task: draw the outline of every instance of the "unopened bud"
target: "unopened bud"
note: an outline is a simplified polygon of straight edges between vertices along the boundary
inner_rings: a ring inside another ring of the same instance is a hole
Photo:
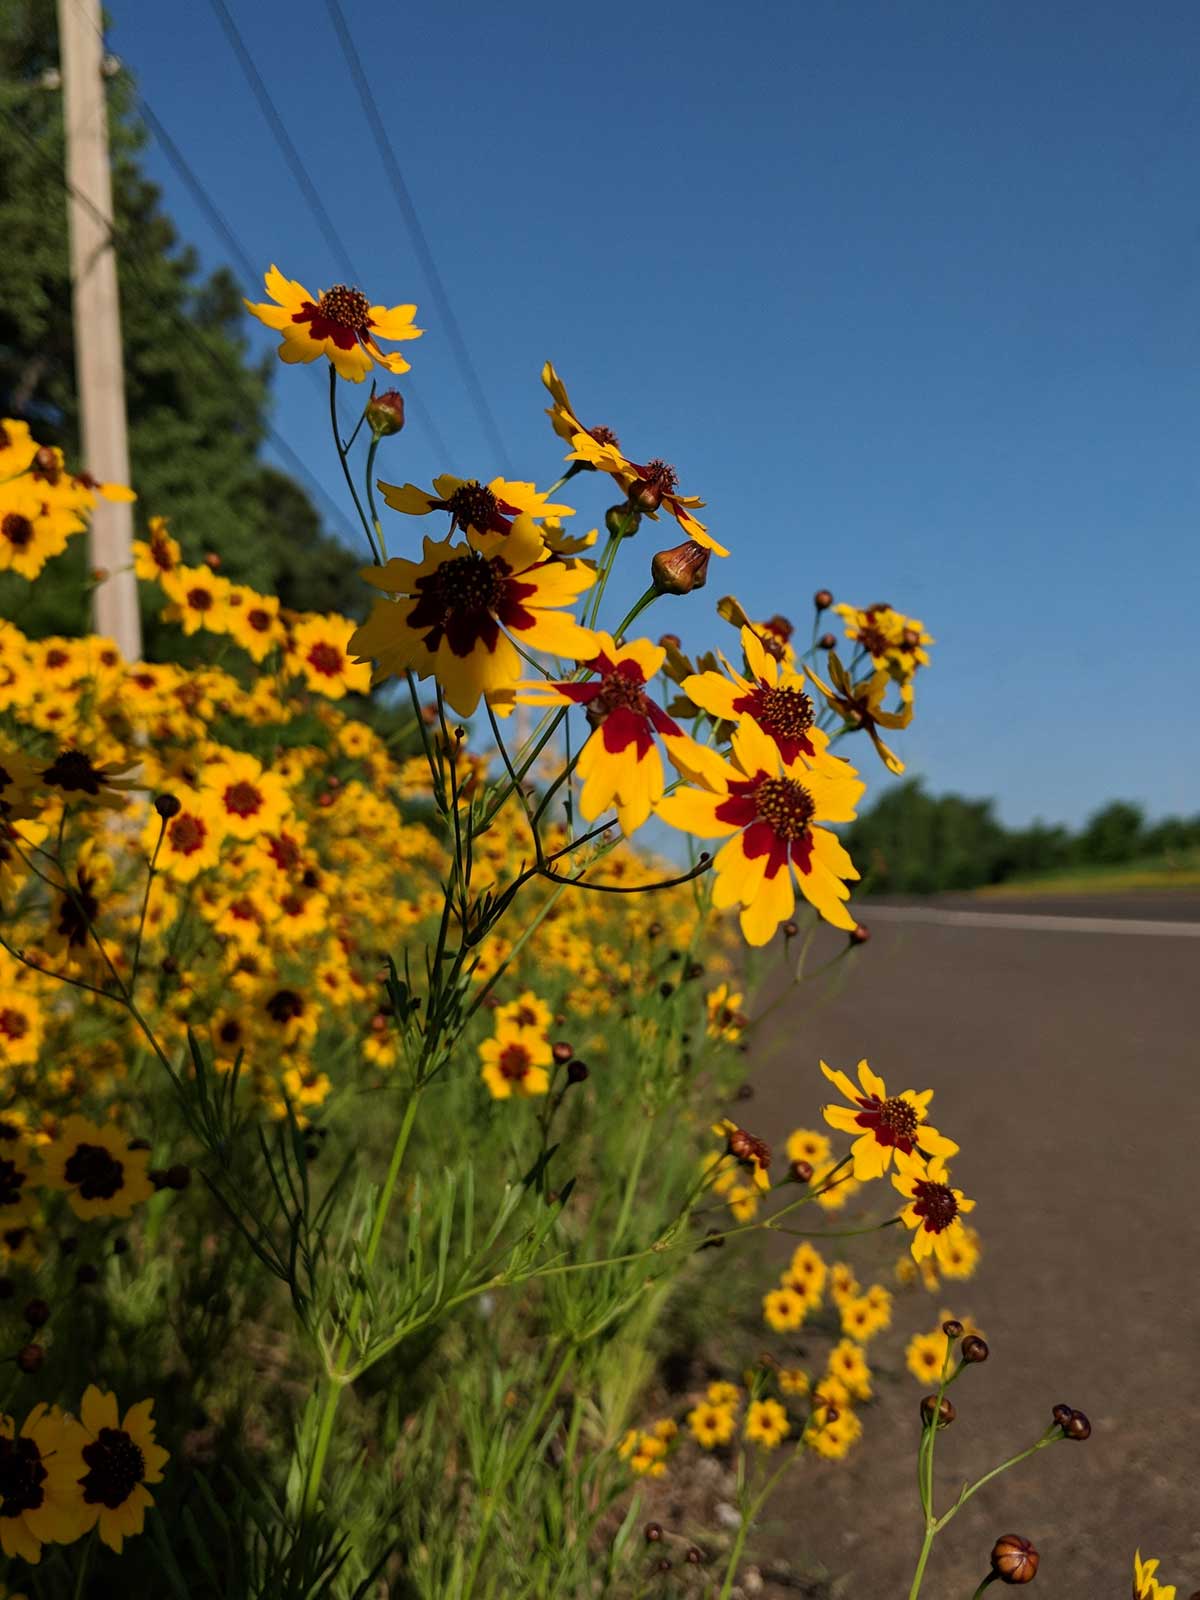
[[[1067,1438],[1079,1441],[1084,1441],[1090,1437],[1091,1429],[1090,1421],[1084,1413],[1076,1410],[1072,1412],[1070,1420],[1064,1426],[1064,1431]]]
[[[829,608],[833,603],[834,598],[831,592],[827,589],[820,589],[814,593],[814,607],[819,612]]]
[[[1054,1406],[1052,1414],[1053,1420],[1056,1424],[1065,1428],[1073,1413],[1073,1409],[1068,1405],[1060,1403]]]
[[[859,923],[849,933],[849,942],[851,946],[861,946],[868,942],[871,936],[869,928]]]
[[[956,1340],[962,1336],[964,1331],[963,1325],[958,1319],[950,1318],[943,1322],[942,1330],[948,1339]]]
[[[672,1564],[669,1558],[665,1556],[659,1558],[656,1564],[656,1570],[661,1573],[665,1573],[671,1570]]]
[[[205,564],[214,572],[218,571],[222,564],[221,557],[215,552],[210,551],[205,554],[203,558]]]
[[[753,1100],[755,1092],[753,1086],[749,1083],[743,1083],[738,1086],[736,1093],[736,1099],[743,1102]]]
[[[991,1556],[992,1571],[999,1580],[1009,1585],[1024,1584],[1033,1580],[1038,1570],[1039,1554],[1031,1542],[1014,1534],[1001,1536],[993,1548]]]
[[[651,564],[651,575],[654,588],[658,594],[684,595],[705,586],[711,551],[689,539],[678,545],[655,554]]]
[[[570,1061],[574,1053],[572,1046],[567,1041],[555,1041],[552,1047],[553,1060],[558,1064],[562,1065]]]
[[[799,929],[799,925],[793,920],[787,920],[782,925],[782,929],[785,939],[789,940],[797,936]]]
[[[671,633],[663,633],[658,640],[659,645],[665,649],[671,649],[680,650],[682,643],[680,636]]]
[[[76,1286],[85,1287],[93,1285],[99,1280],[99,1271],[93,1264],[85,1262],[80,1264],[75,1273]]]
[[[694,1546],[690,1546],[686,1554],[686,1560],[688,1564],[698,1566],[703,1564],[703,1555],[699,1548]]]
[[[702,1249],[722,1248],[726,1242],[719,1229],[711,1228],[706,1231],[705,1238],[697,1248]]]
[[[656,1522],[648,1522],[644,1528],[644,1537],[647,1543],[657,1543],[661,1541],[663,1536],[663,1530],[660,1524]]]
[[[376,439],[391,436],[400,432],[405,424],[405,410],[403,397],[398,390],[389,390],[369,398],[366,408],[366,421]]]
[[[167,1186],[176,1191],[182,1191],[189,1186],[191,1179],[191,1170],[186,1164],[176,1164],[167,1169],[165,1177]]]
[[[669,998],[674,991],[674,985],[669,982],[662,982],[659,987],[660,996],[664,999]]]
[[[814,1167],[806,1160],[798,1159],[791,1162],[789,1168],[789,1175],[794,1182],[807,1185],[813,1177]]]
[[[589,1076],[589,1069],[582,1060],[571,1060],[567,1068],[567,1081],[572,1084],[577,1084],[586,1081]]]
[[[977,1335],[969,1334],[962,1341],[961,1350],[962,1360],[967,1363],[982,1363],[988,1359],[990,1352],[987,1343]]]
[[[165,793],[156,797],[153,803],[156,812],[164,822],[170,820],[179,814],[182,809],[181,802],[174,794]]]
[[[834,634],[828,632],[820,636],[818,643],[818,647],[826,651],[831,651],[836,648],[837,640]]]
[[[685,980],[694,980],[704,975],[705,968],[703,964],[699,962],[692,962],[685,968],[684,975]]]
[[[662,502],[664,485],[660,482],[638,479],[629,487],[629,505],[639,513],[653,514],[657,512]]]
[[[922,1398],[920,1410],[923,1423],[927,1428],[933,1421],[936,1413],[938,1430],[948,1426],[955,1420],[956,1412],[952,1403],[944,1395],[939,1403],[936,1395],[930,1394]]]
[[[23,1312],[24,1319],[31,1328],[36,1329],[48,1322],[51,1314],[49,1306],[45,1300],[39,1298],[30,1300],[25,1306]]]
[[[57,457],[52,446],[40,446],[34,455],[34,467],[39,473],[46,474],[57,470]]]
[[[638,531],[641,519],[638,512],[627,503],[608,508],[605,514],[605,525],[607,531],[612,538],[631,537]]]
[[[40,1370],[44,1362],[45,1354],[43,1347],[35,1343],[29,1343],[20,1349],[16,1356],[16,1363],[21,1372],[27,1375],[35,1374]]]

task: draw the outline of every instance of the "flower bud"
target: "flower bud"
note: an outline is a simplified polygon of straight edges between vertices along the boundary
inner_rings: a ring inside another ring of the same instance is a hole
[[[749,1083],[743,1083],[738,1086],[736,1093],[736,1098],[738,1101],[745,1102],[753,1099],[755,1094],[754,1087]]]
[[[663,1536],[663,1530],[660,1524],[656,1522],[648,1522],[644,1528],[644,1537],[647,1543],[657,1543],[661,1541]]]
[[[366,407],[366,419],[373,435],[377,439],[394,435],[400,432],[405,424],[405,410],[403,396],[395,389],[370,397]]]
[[[45,1300],[38,1298],[29,1301],[24,1307],[23,1316],[27,1324],[33,1329],[37,1329],[49,1321],[51,1313],[50,1308]]]
[[[797,936],[799,929],[799,925],[793,920],[789,919],[782,924],[782,930],[786,941]]]
[[[220,568],[222,564],[221,558],[218,553],[210,551],[205,554],[203,558],[204,562],[212,572],[217,572]]]
[[[833,603],[834,598],[831,592],[827,589],[819,589],[814,595],[814,606],[817,611],[820,612],[830,607]]]
[[[156,797],[153,803],[156,812],[165,823],[178,815],[182,809],[181,803],[177,797],[167,792]]]
[[[165,1176],[166,1185],[175,1191],[182,1191],[189,1186],[191,1179],[191,1170],[186,1164],[175,1164],[168,1169]]]
[[[677,650],[681,649],[682,642],[680,636],[672,633],[664,633],[658,640],[659,645],[665,649],[673,649]]]
[[[631,537],[637,532],[640,525],[640,514],[627,503],[608,508],[605,514],[605,524],[607,532],[614,538],[623,537]]]
[[[1091,1429],[1090,1421],[1085,1414],[1077,1410],[1073,1410],[1069,1421],[1064,1426],[1064,1431],[1067,1438],[1082,1442],[1090,1437]]]
[[[992,1572],[1001,1582],[1011,1585],[1028,1583],[1034,1579],[1038,1570],[1039,1554],[1031,1542],[1014,1534],[1001,1536],[994,1546],[991,1555]]]
[[[711,551],[689,539],[672,548],[656,553],[651,562],[651,575],[654,588],[658,594],[684,595],[705,586]]]
[[[968,1334],[962,1339],[961,1352],[963,1361],[967,1363],[981,1363],[987,1360],[990,1353],[987,1343],[981,1338],[973,1334]]]
[[[924,1397],[921,1402],[921,1417],[923,1423],[927,1428],[934,1419],[936,1413],[938,1430],[944,1429],[955,1420],[956,1411],[952,1403],[944,1395],[939,1404],[937,1395],[931,1394]]]
[[[942,1330],[948,1339],[957,1340],[963,1335],[964,1329],[963,1325],[958,1319],[950,1318],[942,1323]]]
[[[703,1555],[699,1548],[693,1545],[688,1548],[686,1555],[686,1560],[688,1564],[696,1566],[703,1564]]]
[[[671,1570],[672,1564],[668,1557],[664,1556],[657,1561],[656,1570],[660,1573],[665,1573]]]
[[[1060,1403],[1054,1406],[1052,1414],[1054,1423],[1065,1428],[1072,1415],[1072,1408],[1068,1405]]]
[[[659,987],[660,996],[664,999],[669,998],[674,991],[674,985],[669,982],[662,982]]]
[[[850,931],[848,938],[851,946],[860,946],[868,942],[871,936],[869,928],[865,925],[858,924]]]
[[[16,1363],[20,1371],[27,1375],[35,1374],[40,1370],[44,1362],[45,1354],[43,1347],[35,1343],[29,1343],[22,1347],[16,1355]]]
[[[655,514],[661,506],[664,485],[658,481],[638,479],[629,488],[629,505],[639,513]]]
[[[800,1158],[791,1162],[789,1168],[789,1175],[794,1182],[801,1184],[808,1184],[812,1179],[814,1170],[812,1164]]]
[[[574,1053],[572,1046],[567,1041],[558,1040],[552,1046],[553,1059],[557,1064],[562,1065],[570,1061]]]
[[[567,1068],[567,1081],[571,1084],[578,1084],[586,1081],[589,1076],[589,1069],[583,1061],[577,1059],[571,1061]]]
[[[818,641],[818,645],[822,650],[831,651],[835,649],[837,644],[837,640],[834,634],[828,632],[820,636]]]
[[[89,1287],[99,1281],[99,1271],[93,1264],[85,1262],[80,1264],[75,1273],[75,1282],[78,1287]]]

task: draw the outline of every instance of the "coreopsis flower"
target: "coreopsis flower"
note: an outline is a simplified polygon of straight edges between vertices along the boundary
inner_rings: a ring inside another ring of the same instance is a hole
[[[37,1207],[34,1186],[32,1152],[23,1138],[5,1139],[0,1148],[0,1230],[18,1227],[28,1222]]]
[[[80,1537],[88,1525],[77,1487],[72,1480],[66,1458],[73,1421],[58,1408],[40,1404],[34,1407],[17,1433],[14,1418],[0,1416],[0,1544],[8,1558],[18,1557],[32,1564],[40,1563],[42,1546],[47,1543],[69,1543]]]
[[[20,419],[4,418],[0,422],[0,482],[10,479],[26,471],[32,463],[40,447],[33,438],[28,424]]]
[[[810,1390],[810,1380],[808,1374],[803,1369],[782,1367],[778,1372],[778,1378],[780,1389],[784,1394],[794,1396],[805,1396]]]
[[[194,567],[181,565],[161,576],[161,586],[170,603],[163,613],[165,619],[179,623],[186,635],[191,636],[201,630],[213,633],[227,632],[230,582],[204,565]]]
[[[73,1478],[81,1498],[83,1532],[97,1527],[101,1541],[119,1555],[125,1539],[143,1532],[146,1510],[154,1504],[146,1485],[160,1483],[170,1454],[156,1442],[152,1398],[131,1405],[121,1419],[116,1396],[92,1384],[83,1394],[79,1422],[72,1421],[62,1447],[65,1461],[55,1466],[55,1475]]]
[[[41,1181],[45,1187],[68,1192],[71,1208],[83,1221],[99,1216],[129,1217],[137,1205],[149,1199],[155,1190],[148,1177],[149,1151],[131,1147],[128,1139],[114,1124],[97,1125],[76,1114],[66,1117],[49,1146],[42,1153],[43,1170]]]
[[[747,670],[746,676],[737,672],[722,656],[725,672],[709,671],[688,675],[681,684],[682,692],[691,702],[720,721],[734,721],[747,716],[775,743],[786,768],[801,760],[810,765],[817,764],[829,745],[828,736],[816,726],[813,700],[806,691],[804,678],[770,654],[753,628],[745,625],[740,632]]]
[[[947,1243],[937,1263],[942,1276],[949,1279],[964,1280],[972,1276],[978,1264],[981,1254],[980,1237],[978,1231],[969,1225],[964,1225],[961,1233]]]
[[[706,1399],[712,1404],[736,1410],[741,1402],[741,1391],[738,1385],[726,1380],[714,1380],[707,1385],[706,1392]]]
[[[790,1423],[784,1407],[775,1400],[767,1399],[752,1402],[748,1408],[743,1431],[745,1438],[768,1450],[775,1449],[790,1432]]]
[[[872,1396],[871,1372],[861,1345],[849,1338],[843,1338],[830,1352],[828,1358],[828,1372],[844,1384],[852,1399],[867,1400]]]
[[[644,639],[617,645],[607,633],[596,633],[597,653],[584,664],[593,676],[586,680],[551,681],[527,680],[518,687],[517,698],[522,704],[582,705],[593,730],[577,758],[576,771],[583,784],[579,800],[580,814],[589,822],[613,808],[627,837],[644,824],[664,793],[665,777],[655,735],[661,738],[669,756],[680,771],[691,776],[706,756],[646,691],[649,684],[664,662],[665,649]]]
[[[137,779],[127,776],[133,764],[127,763],[118,767],[101,762],[78,748],[68,747],[60,750],[51,762],[41,769],[39,776],[42,785],[68,806],[96,806],[107,809],[119,809],[125,805],[129,791],[137,787]]]
[[[556,433],[571,445],[567,458],[587,468],[608,473],[639,511],[656,519],[659,505],[666,505],[685,533],[699,544],[721,556],[728,556],[728,550],[717,542],[692,512],[705,504],[699,497],[678,494],[678,476],[669,464],[657,458],[642,465],[633,462],[622,453],[616,435],[606,427],[585,428],[575,415],[564,385],[552,365],[548,361],[543,367],[542,380],[555,403],[547,412]]]
[[[913,1376],[923,1383],[936,1383],[942,1376],[951,1342],[940,1328],[930,1333],[917,1333],[908,1342],[905,1352],[906,1367]]]
[[[308,363],[326,356],[341,378],[360,383],[370,372],[374,363],[397,375],[410,370],[410,363],[397,352],[384,353],[376,339],[400,342],[420,337],[423,331],[413,325],[416,305],[374,306],[358,288],[337,283],[314,298],[300,282],[286,279],[274,264],[264,276],[265,288],[275,304],[244,302],[251,314],[283,336],[277,354],[287,364]]]
[[[794,1331],[804,1323],[810,1305],[803,1295],[790,1288],[778,1288],[767,1293],[763,1298],[763,1316],[766,1323],[776,1332]]]
[[[245,753],[225,748],[217,759],[206,764],[202,776],[202,792],[213,797],[225,833],[234,839],[247,840],[264,833],[273,835],[291,814],[292,804],[286,785],[276,773],[265,769],[257,759]]]
[[[828,670],[833,686],[825,684],[810,667],[805,666],[805,672],[833,710],[852,728],[865,730],[888,770],[897,776],[904,771],[904,764],[879,736],[878,728],[903,729],[911,722],[913,713],[911,704],[906,704],[901,711],[887,712],[882,707],[891,679],[885,669],[875,670],[869,678],[853,684],[835,651],[829,651]]]
[[[862,1423],[857,1413],[843,1402],[816,1406],[810,1415],[803,1436],[804,1444],[816,1454],[827,1460],[842,1460],[862,1436]]]
[[[36,798],[39,782],[38,774],[34,765],[20,749],[4,740],[0,740],[0,820],[9,823],[30,818],[35,815],[38,808]]]
[[[938,1132],[926,1120],[933,1091],[906,1090],[896,1096],[888,1096],[885,1081],[872,1071],[865,1059],[858,1063],[859,1087],[855,1086],[845,1073],[830,1068],[824,1061],[819,1062],[822,1073],[850,1103],[854,1109],[833,1105],[821,1108],[826,1122],[837,1130],[858,1135],[851,1147],[854,1178],[864,1182],[884,1175],[896,1151],[911,1154],[915,1150],[948,1159],[958,1153],[959,1146]]]
[[[896,1171],[892,1175],[892,1184],[908,1202],[901,1213],[901,1219],[913,1232],[911,1247],[913,1258],[918,1261],[932,1253],[941,1261],[950,1246],[961,1238],[963,1227],[962,1216],[974,1209],[975,1201],[950,1185],[948,1169],[942,1157],[934,1156],[927,1159],[916,1152],[909,1154],[897,1151],[895,1158]]]
[[[149,517],[146,540],[134,540],[132,544],[135,576],[146,581],[160,582],[165,574],[174,572],[182,563],[181,547],[169,532],[167,518],[160,516]]]
[[[753,722],[743,718],[732,735],[733,765],[712,754],[702,776],[707,788],[684,787],[660,801],[656,814],[670,825],[705,839],[727,838],[715,859],[714,908],[740,907],[740,925],[748,944],[765,945],[782,922],[791,917],[795,906],[793,875],[807,901],[831,924],[849,930],[856,925],[843,903],[850,895],[845,881],[859,876],[844,846],[822,823],[851,821],[864,786],[850,767],[806,771],[802,780],[784,769],[777,744]]]
[[[309,690],[330,699],[342,699],[348,693],[366,694],[370,687],[370,670],[355,658],[356,623],[337,614],[304,616],[292,625],[288,642],[290,671],[302,675]]]
[[[503,1099],[515,1095],[529,1097],[546,1093],[549,1086],[549,1067],[553,1060],[552,1048],[541,1030],[503,1022],[498,1025],[495,1036],[480,1044],[480,1055],[483,1065],[481,1076],[494,1099]]]
[[[703,1449],[711,1450],[730,1441],[736,1426],[736,1413],[731,1405],[704,1400],[687,1413],[686,1422],[689,1431]]]
[[[0,994],[0,1069],[32,1064],[37,1061],[42,1038],[42,1019],[41,1008],[34,997],[21,991],[15,987]],[[3,1187],[2,1167],[0,1167],[0,1188]],[[4,1147],[0,1146],[0,1157]]]
[[[229,634],[241,648],[246,651],[254,662],[260,663],[274,650],[284,643],[286,631],[280,618],[280,602],[273,596],[264,596],[245,586],[231,585],[227,598],[226,625]]]
[[[182,809],[163,825],[156,813],[149,816],[142,832],[142,844],[148,859],[155,849],[162,829],[162,842],[158,847],[157,868],[178,883],[189,883],[201,873],[217,865],[226,831],[224,815],[213,793],[180,789],[176,794]]]
[[[542,537],[531,516],[516,517],[510,534],[478,536],[475,545],[426,539],[420,563],[398,558],[363,572],[368,582],[394,599],[377,601],[368,620],[355,632],[349,647],[360,659],[376,661],[376,679],[413,670],[421,678],[436,676],[451,707],[462,716],[473,714],[482,695],[509,693],[521,678],[521,662],[515,643],[577,661],[595,658],[598,638],[563,610],[596,581],[594,571],[581,563],[545,561]]]
[[[873,664],[886,669],[893,680],[900,684],[903,698],[911,699],[912,681],[918,668],[930,664],[926,646],[935,642],[919,620],[907,617],[890,606],[881,604],[861,609],[840,603],[833,608],[844,619],[846,636],[871,657]]]
[[[783,1281],[797,1292],[802,1294],[812,1305],[819,1305],[828,1276],[828,1269],[819,1252],[809,1242],[803,1241],[794,1251]]]
[[[517,1028],[536,1030],[546,1034],[552,1021],[552,1013],[548,1004],[531,990],[525,990],[514,1000],[496,1008],[495,1019],[497,1025],[507,1024]]]
[[[0,486],[0,571],[11,571],[31,581],[39,575],[47,561],[63,552],[71,535],[84,531],[86,524],[78,512],[66,506],[52,504],[30,475]]]
[[[1156,1576],[1160,1563],[1158,1558],[1142,1561],[1139,1548],[1135,1553],[1132,1594],[1134,1600],[1175,1600],[1176,1585],[1165,1586],[1159,1583]]]
[[[816,1170],[828,1166],[832,1159],[832,1145],[828,1136],[821,1132],[798,1127],[788,1137],[785,1148],[789,1162],[806,1162]]]
[[[708,1037],[732,1043],[738,1041],[749,1021],[742,1012],[744,997],[742,993],[733,991],[728,983],[723,982],[711,991],[706,997],[707,1024],[706,1029]]]
[[[564,504],[554,504],[530,482],[510,481],[498,476],[485,484],[476,479],[466,480],[444,473],[435,479],[433,494],[412,484],[394,485],[381,481],[377,484],[385,501],[391,508],[408,515],[423,516],[439,509],[450,513],[450,533],[461,530],[473,544],[480,535],[511,533],[515,518],[524,514],[536,518],[574,516],[574,508]]]

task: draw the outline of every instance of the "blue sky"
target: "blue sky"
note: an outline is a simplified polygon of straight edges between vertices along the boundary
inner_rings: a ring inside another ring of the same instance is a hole
[[[724,635],[707,602],[732,590],[756,616],[782,611],[807,628],[815,587],[863,604],[885,600],[923,619],[939,641],[902,752],[934,789],[996,796],[1004,820],[1076,820],[1113,795],[1141,800],[1152,814],[1199,809],[1200,755],[1186,691],[1194,685],[1197,578],[1200,171],[1199,9],[1170,0],[1140,11],[1118,3],[711,4],[396,4],[342,0],[419,213],[518,475],[547,486],[560,472],[537,374],[553,358],[586,420],[614,426],[631,455],[672,460],[732,555],[689,602],[662,602],[648,621],[703,647]],[[422,306],[412,378],[451,451],[444,461],[415,423],[388,447],[385,476],[425,481],[444,468],[486,478],[502,470],[473,409],[357,104],[323,0],[230,0],[240,27],[372,298]],[[109,0],[109,40],[253,257],[319,289],[342,276],[280,157],[210,6]],[[275,421],[332,493],[342,499],[319,389],[297,372],[279,369]],[[183,232],[210,266],[226,259],[221,242],[152,143],[147,159]],[[648,523],[626,554],[626,593],[639,593],[658,530]],[[590,527],[613,497],[585,478],[577,502]]]

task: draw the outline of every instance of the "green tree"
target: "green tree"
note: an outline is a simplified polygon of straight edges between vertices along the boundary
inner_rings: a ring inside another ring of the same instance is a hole
[[[267,423],[271,360],[251,360],[243,331],[245,314],[238,285],[227,270],[200,277],[195,252],[183,244],[139,162],[145,136],[134,117],[132,85],[123,73],[109,80],[108,96],[133,484],[139,495],[135,516],[166,515],[189,560],[215,551],[227,576],[277,594],[296,609],[354,610],[359,601],[353,553],[325,532],[313,503],[298,484],[258,458]],[[43,442],[61,444],[73,461],[80,460],[63,163],[62,95],[53,74],[59,63],[54,0],[9,0],[0,13],[0,413],[27,419]],[[78,632],[87,625],[85,542],[76,540],[51,583],[30,587],[11,577],[0,583],[0,613],[15,617],[31,632]]]

